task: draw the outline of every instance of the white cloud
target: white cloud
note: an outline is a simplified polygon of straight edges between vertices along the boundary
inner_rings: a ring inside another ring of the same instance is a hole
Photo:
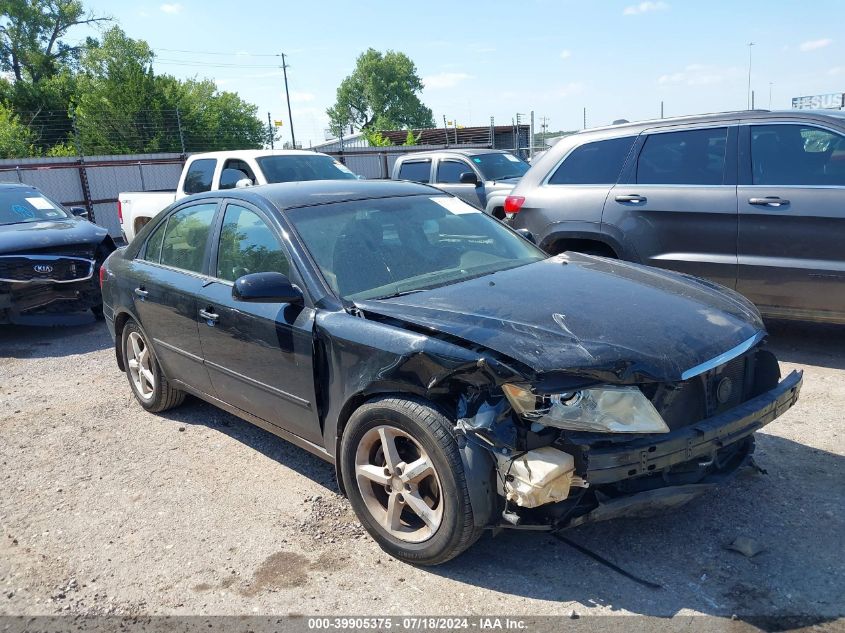
[[[466,80],[471,78],[471,75],[460,72],[446,72],[424,77],[422,79],[423,84],[426,89],[433,90],[451,88]]]
[[[828,46],[832,44],[832,40],[828,38],[824,38],[822,39],[805,41],[799,45],[799,50],[802,52],[807,52],[817,50]]]
[[[560,52],[560,58],[562,59],[566,59],[570,58],[572,54],[570,50],[566,49],[565,49]]]
[[[296,103],[301,103],[313,101],[315,99],[315,95],[313,93],[301,91],[294,91],[290,93],[290,98],[291,102]]]
[[[626,7],[623,12],[624,15],[635,15],[650,12],[669,9],[669,5],[665,2],[659,0],[657,1],[645,1],[638,4]]]
[[[182,12],[183,6],[179,3],[165,3],[160,6],[160,10],[165,13],[170,14],[177,14]]]
[[[700,86],[718,84],[728,80],[738,78],[741,74],[741,69],[734,67],[723,68],[700,64],[690,64],[681,71],[661,75],[658,79],[658,83],[662,85],[682,84],[689,86]]]

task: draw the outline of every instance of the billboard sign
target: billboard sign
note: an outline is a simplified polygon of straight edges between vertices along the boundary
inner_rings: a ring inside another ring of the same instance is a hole
[[[845,93],[834,93],[830,94],[796,97],[792,99],[792,109],[842,109],[845,105]]]

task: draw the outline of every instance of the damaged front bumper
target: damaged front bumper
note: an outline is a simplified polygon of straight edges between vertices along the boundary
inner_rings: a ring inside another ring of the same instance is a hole
[[[577,467],[574,474],[580,481],[580,488],[572,487],[566,500],[530,508],[518,508],[508,503],[501,514],[500,527],[554,530],[619,517],[649,516],[680,506],[731,478],[744,467],[749,466],[754,448],[754,432],[783,414],[797,402],[803,379],[802,372],[794,371],[772,389],[727,411],[664,435],[639,436],[619,443],[595,441],[582,443],[561,438],[552,445],[560,451],[574,454]]]

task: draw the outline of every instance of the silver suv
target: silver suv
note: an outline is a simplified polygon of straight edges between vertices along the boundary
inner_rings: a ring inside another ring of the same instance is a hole
[[[845,323],[845,111],[743,111],[618,125],[579,133],[561,140],[529,170],[506,201],[505,208],[513,228],[529,230],[541,247],[553,254],[571,250],[624,259],[704,277],[740,292],[756,303],[763,314],[773,317]]]
[[[519,180],[529,169],[529,165],[509,152],[502,150],[478,149],[454,149],[411,153],[399,157],[394,164],[391,179],[396,180],[405,180],[422,183],[429,183],[500,219],[504,219],[504,200]]]

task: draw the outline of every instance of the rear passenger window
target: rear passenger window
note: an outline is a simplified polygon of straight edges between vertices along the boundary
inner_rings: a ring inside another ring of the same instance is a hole
[[[816,127],[786,124],[751,126],[751,148],[753,185],[784,185],[807,186],[819,185],[834,186],[845,186],[845,136]]]
[[[652,134],[648,136],[639,157],[637,165],[637,183],[646,184],[721,185],[724,179],[725,157],[727,142],[727,127]]]
[[[217,202],[194,205],[182,209],[174,213],[169,217],[162,242],[160,264],[169,266],[183,270],[200,273],[203,271],[207,241],[217,206]]]
[[[430,180],[431,165],[430,161],[408,161],[402,163],[399,173],[399,180],[408,180],[427,184]]]
[[[166,220],[161,222],[148,239],[145,249],[143,259],[151,262],[158,263],[160,259],[163,238],[167,222]]]
[[[192,162],[187,172],[183,188],[186,194],[194,194],[209,191],[211,188],[213,175],[216,165],[216,159],[202,159]]]
[[[625,160],[636,138],[634,136],[587,143],[575,148],[557,169],[549,180],[549,184],[616,184]]]
[[[453,184],[460,183],[461,174],[468,172],[472,173],[473,171],[467,164],[461,161],[447,160],[441,160],[438,165],[437,170],[437,182]]]

